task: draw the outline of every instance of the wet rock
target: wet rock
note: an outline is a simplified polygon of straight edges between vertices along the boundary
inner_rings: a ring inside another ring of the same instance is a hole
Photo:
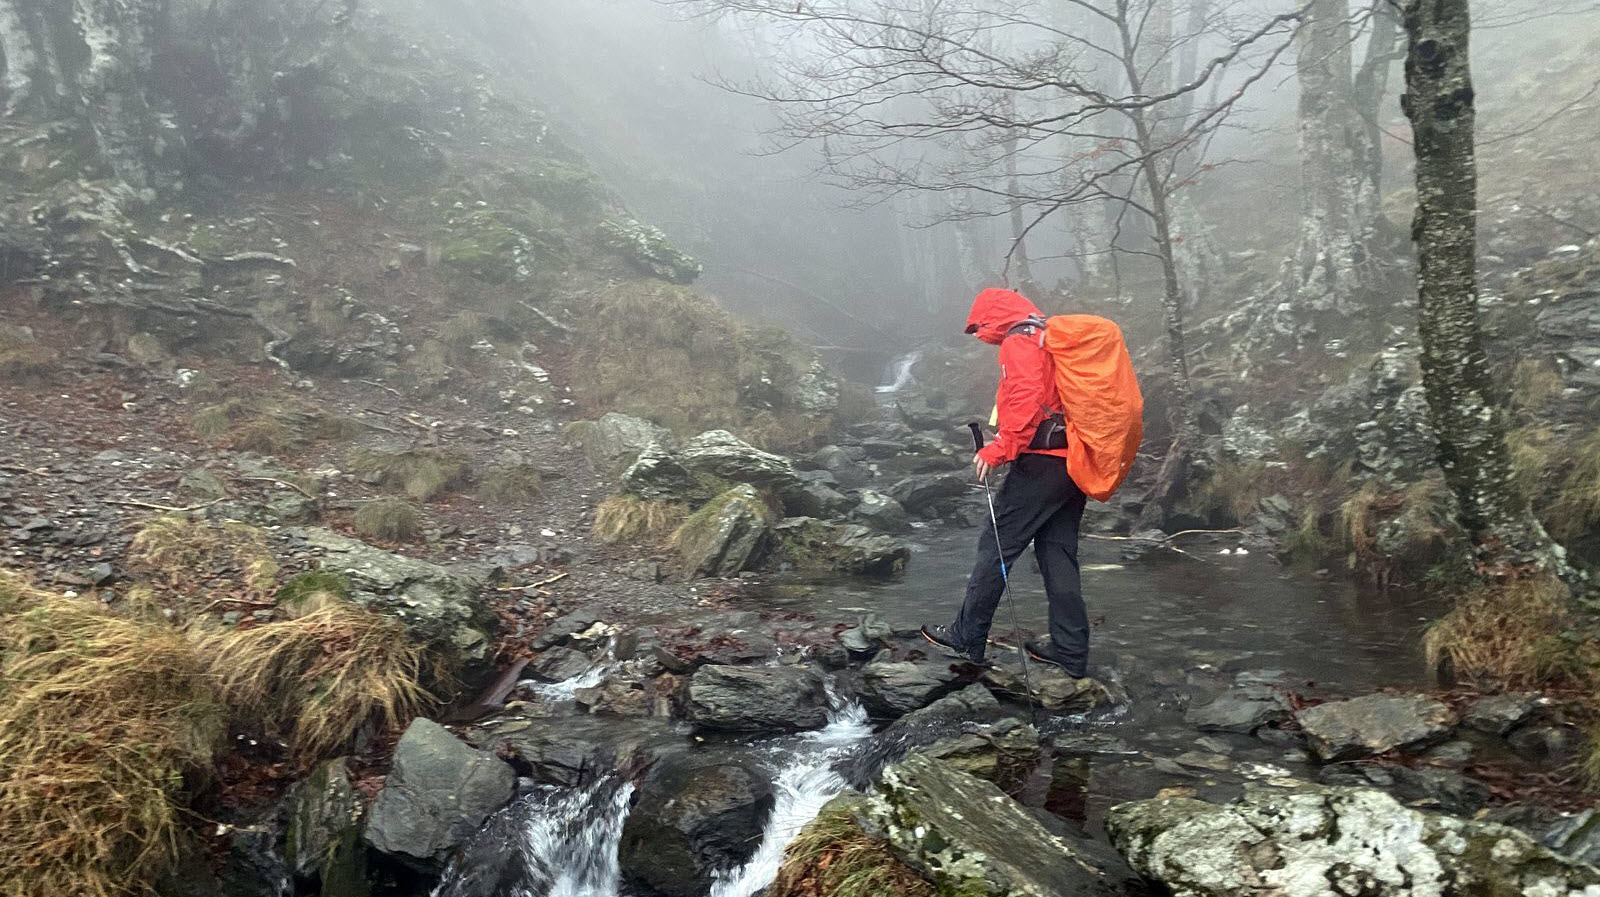
[[[490,581],[476,571],[451,569],[382,550],[322,528],[293,528],[285,531],[311,548],[323,552],[319,567],[346,575],[352,587],[352,599],[399,620],[415,638],[449,652],[460,660],[469,679],[486,670],[496,623],[486,595]]]
[[[955,671],[950,662],[936,662],[878,661],[866,665],[861,671],[860,696],[864,704],[875,716],[893,718],[920,709],[970,683],[972,677],[964,677]]]
[[[983,684],[974,683],[943,697],[920,709],[911,711],[894,722],[887,731],[891,733],[905,733],[918,728],[933,730],[955,729],[966,723],[984,723],[999,720],[1003,709],[993,694]]]
[[[859,493],[857,505],[850,512],[850,518],[855,521],[885,532],[898,533],[909,531],[909,516],[903,506],[895,499],[880,492],[869,490],[863,490]]]
[[[1502,736],[1528,719],[1538,707],[1538,695],[1529,693],[1504,693],[1482,697],[1474,702],[1462,716],[1462,724],[1468,728],[1498,736]]]
[[[802,474],[803,486],[784,495],[784,509],[795,516],[830,518],[840,516],[850,510],[857,502],[835,489],[837,482],[833,480],[831,474],[822,473]]]
[[[1052,743],[1057,755],[1078,757],[1091,756],[1119,757],[1126,756],[1137,756],[1140,752],[1124,739],[1104,733],[1096,732],[1068,732],[1055,737]]]
[[[694,478],[669,450],[657,443],[653,443],[641,450],[636,460],[624,472],[620,480],[620,489],[624,493],[648,500],[667,501],[689,501],[698,493],[699,487]]]
[[[688,690],[688,714],[701,729],[742,732],[796,731],[818,728],[826,724],[828,703],[821,677],[809,669],[790,667],[763,667],[755,668],[709,665],[698,669],[690,679]]]
[[[574,693],[574,699],[578,706],[587,712],[596,715],[625,717],[670,716],[670,706],[663,706],[658,714],[656,698],[646,688],[644,682],[608,681],[600,685],[577,689]]]
[[[798,491],[803,484],[791,462],[786,458],[760,450],[723,429],[703,433],[686,443],[677,454],[677,459],[690,473],[713,478],[729,483],[746,484],[783,495]]]
[[[641,271],[678,284],[689,284],[698,278],[703,270],[701,264],[692,257],[675,248],[661,230],[632,219],[602,222],[598,230],[603,243],[620,254]]]
[[[536,650],[544,651],[564,643],[576,636],[589,630],[606,617],[606,608],[596,604],[590,604],[578,608],[556,619],[533,640],[530,646]]]
[[[804,517],[786,519],[772,530],[777,539],[779,557],[801,569],[816,569],[872,576],[892,576],[903,572],[911,554],[909,546],[891,537],[875,533],[862,526],[851,524],[835,524]]]
[[[607,773],[622,767],[639,765],[686,746],[686,739],[664,719],[584,716],[570,716],[557,719],[524,716],[512,709],[468,732],[468,740],[480,749],[505,751],[532,770],[538,783],[574,787],[596,773]]]
[[[766,548],[773,515],[753,485],[741,484],[718,497],[687,520],[676,537],[679,552],[686,570],[693,576],[727,577],[754,566]]]
[[[626,881],[639,892],[667,897],[701,897],[709,891],[716,870],[736,868],[751,856],[760,843],[763,826],[775,800],[771,784],[746,766],[679,756],[659,762],[639,787],[635,804],[623,828],[618,857]]]
[[[1330,785],[1371,786],[1381,788],[1409,806],[1419,808],[1436,809],[1458,815],[1471,815],[1486,806],[1490,798],[1489,788],[1481,782],[1453,770],[1430,767],[1410,768],[1401,766],[1363,765],[1341,765],[1325,767],[1319,772],[1318,781]]]
[[[637,461],[644,450],[654,445],[669,453],[676,442],[670,431],[644,419],[611,411],[581,429],[584,454],[596,471],[603,474],[613,474],[627,469]]]
[[[1074,679],[1054,667],[1033,663],[1029,668],[1028,677],[1033,687],[1033,697],[1043,709],[1058,713],[1080,713],[1113,703],[1113,695],[1105,685],[1091,678]],[[1022,673],[1009,666],[998,666],[985,671],[982,681],[998,694],[1022,703],[1028,703],[1029,695]]]
[[[1441,702],[1423,695],[1374,694],[1348,700],[1331,702],[1302,710],[1297,717],[1316,755],[1325,762],[1354,759],[1388,752],[1395,749],[1419,746],[1441,740],[1450,733],[1457,723],[1454,713]]]
[[[1462,766],[1471,762],[1476,753],[1476,748],[1471,742],[1462,740],[1453,740],[1431,747],[1423,756],[1428,762],[1441,765],[1452,766]]]
[[[870,654],[884,647],[892,634],[892,629],[870,612],[865,614],[857,626],[841,631],[838,636],[840,644],[849,652],[860,655]]]
[[[1225,807],[1186,798],[1146,800],[1113,807],[1106,822],[1114,844],[1136,871],[1186,897],[1234,897],[1243,893],[1380,897],[1459,894],[1575,894],[1600,885],[1600,870],[1559,857],[1522,833],[1508,827],[1406,808],[1390,795],[1375,789],[1307,786],[1294,791],[1254,789]]]
[[[1202,731],[1215,731],[1249,734],[1264,726],[1285,722],[1292,717],[1292,710],[1286,697],[1274,689],[1259,687],[1242,687],[1225,692],[1210,703],[1189,709],[1185,715],[1186,723]]]
[[[941,739],[913,751],[971,775],[998,783],[1016,779],[1023,771],[1035,767],[1041,755],[1040,734],[1034,727],[1015,719],[1006,719],[989,726],[971,725],[961,734]]]
[[[1117,884],[1096,860],[1094,847],[1052,835],[1026,810],[992,784],[925,756],[913,754],[885,771],[882,780],[859,811],[866,830],[883,834],[893,854],[932,882],[940,894],[958,894],[967,897],[1109,897],[1120,892]]]
[[[418,861],[437,862],[473,835],[488,816],[512,800],[516,777],[510,766],[493,755],[471,748],[437,723],[419,718],[408,727],[395,749],[393,767],[369,812],[364,834],[367,843],[382,852]]]
[[[1554,723],[1541,723],[1535,722],[1523,726],[1511,732],[1505,740],[1518,753],[1527,758],[1544,762],[1559,762],[1569,759],[1577,754],[1585,743],[1583,735],[1572,727]]]
[[[550,682],[562,682],[580,675],[589,669],[591,661],[587,655],[579,651],[562,647],[552,647],[545,650],[527,666],[527,672],[539,679]]]
[[[962,473],[944,473],[940,474],[925,474],[908,477],[896,483],[889,491],[889,495],[900,503],[908,513],[925,515],[930,512],[936,512],[940,505],[968,494],[970,479]]]
[[[366,851],[360,846],[362,808],[349,777],[344,757],[319,765],[312,775],[295,786],[285,802],[286,829],[285,838],[285,858],[293,875],[304,880],[316,879],[320,884],[320,893],[342,897],[355,897],[369,893],[366,872]]]
[[[1591,807],[1577,814],[1562,820],[1551,826],[1541,839],[1541,843],[1562,855],[1574,860],[1592,865],[1600,865],[1600,808]]]

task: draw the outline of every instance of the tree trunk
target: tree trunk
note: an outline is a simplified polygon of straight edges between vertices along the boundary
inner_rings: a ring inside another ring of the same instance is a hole
[[[146,95],[145,82],[151,71],[155,31],[165,12],[161,0],[73,0],[72,21],[87,53],[77,78],[85,108],[89,111],[100,154],[120,181],[142,194],[152,187],[152,160],[161,155],[165,144]]]
[[[5,91],[6,115],[12,115],[29,104],[36,92],[35,87],[41,62],[32,35],[25,26],[15,0],[0,0],[0,52],[4,57],[5,70],[3,83]]]
[[[1382,115],[1402,25],[1389,0],[1376,0],[1371,17],[1371,33],[1362,64],[1353,79],[1353,106],[1365,130],[1358,138],[1358,162],[1363,180],[1364,212],[1372,218],[1366,226],[1381,246],[1394,240],[1394,230],[1382,212],[1381,201],[1384,174]]]
[[[1457,500],[1460,522],[1470,536],[1479,572],[1500,578],[1538,570],[1564,570],[1563,553],[1532,515],[1527,495],[1515,486],[1505,437],[1507,413],[1494,384],[1482,342],[1477,303],[1476,264],[1477,182],[1474,141],[1475,109],[1469,57],[1469,0],[1408,0],[1404,13],[1408,42],[1404,111],[1413,124],[1418,206],[1412,230],[1418,257],[1418,294],[1422,373],[1431,422],[1437,434],[1439,463]]]
[[[1330,311],[1344,318],[1354,313],[1368,300],[1375,281],[1371,256],[1374,219],[1379,204],[1375,188],[1364,175],[1369,160],[1367,129],[1355,109],[1352,79],[1352,58],[1348,0],[1312,0],[1307,21],[1301,30],[1297,69],[1300,91],[1299,108],[1303,206],[1300,239],[1295,255],[1286,266],[1282,288],[1288,302],[1302,311],[1302,318]]]
[[[1011,240],[1008,250],[1008,268],[1014,272],[1014,282],[1020,286],[1024,294],[1037,301],[1036,291],[1026,241],[1027,224],[1023,204],[1018,198],[1021,194],[1018,159],[1019,141],[1014,135],[1008,138],[1004,146]],[[1008,98],[1007,118],[1015,118],[1015,98]]]

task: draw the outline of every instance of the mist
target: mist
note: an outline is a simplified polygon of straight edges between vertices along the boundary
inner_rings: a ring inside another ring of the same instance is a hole
[[[0,895],[310,897],[927,897],[931,895],[1578,894],[1600,889],[1597,568],[1600,556],[1600,4],[1451,0],[0,0]]]

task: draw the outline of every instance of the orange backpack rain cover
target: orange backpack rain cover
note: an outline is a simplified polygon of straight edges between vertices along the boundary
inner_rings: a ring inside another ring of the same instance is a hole
[[[1112,496],[1129,474],[1143,435],[1143,400],[1132,362],[1119,326],[1104,317],[1078,314],[1051,317],[1047,321],[1043,344],[1055,362],[1057,390],[1065,408],[1068,431],[1068,470],[1075,483],[1088,496],[1104,503]]]

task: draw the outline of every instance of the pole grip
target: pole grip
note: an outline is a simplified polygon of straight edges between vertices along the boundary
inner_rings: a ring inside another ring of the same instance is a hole
[[[981,451],[984,447],[984,438],[981,426],[978,422],[969,422],[968,426],[972,433],[975,451]]]

